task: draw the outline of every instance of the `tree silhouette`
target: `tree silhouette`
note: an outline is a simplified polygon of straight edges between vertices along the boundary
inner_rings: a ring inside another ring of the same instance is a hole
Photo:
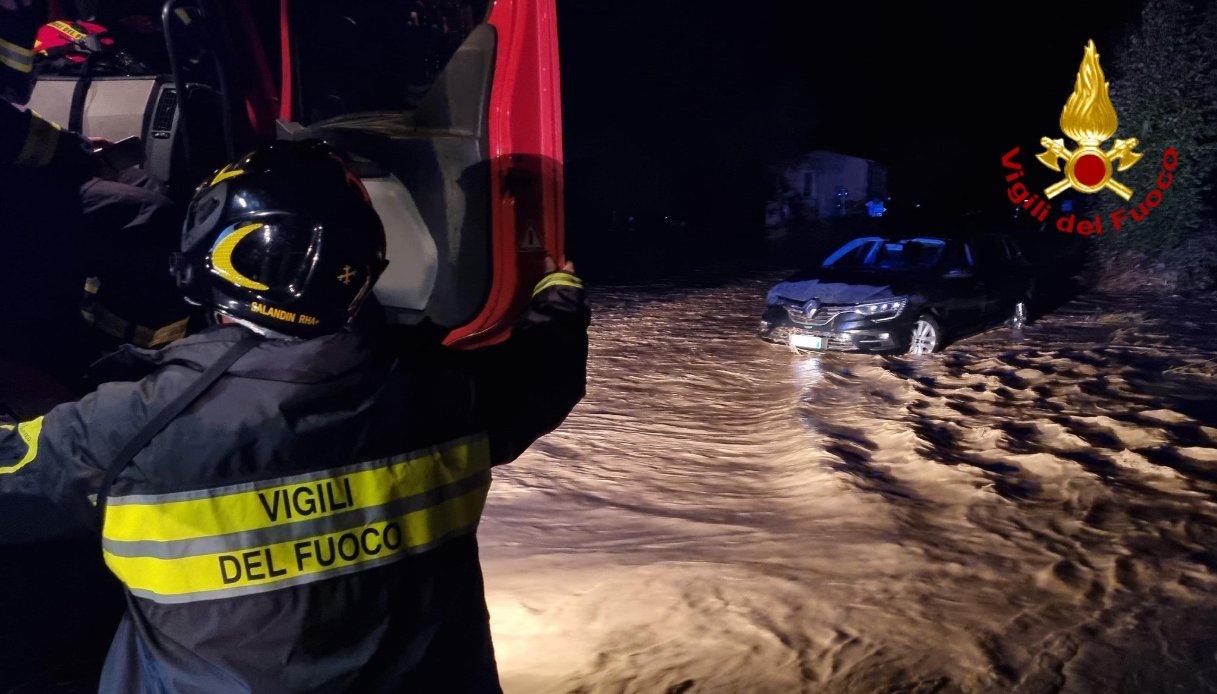
[[[1111,81],[1111,93],[1120,121],[1118,137],[1138,137],[1145,157],[1138,165],[1120,174],[1121,180],[1134,189],[1134,196],[1126,207],[1135,208],[1156,185],[1163,151],[1170,146],[1179,152],[1179,163],[1170,188],[1163,196],[1163,202],[1142,220],[1101,238],[1107,251],[1130,250],[1153,257],[1176,273],[1182,287],[1204,287],[1217,283],[1217,53],[1217,5],[1186,0],[1149,0],[1143,9],[1140,26],[1133,30],[1123,50],[1115,53],[1116,78]]]

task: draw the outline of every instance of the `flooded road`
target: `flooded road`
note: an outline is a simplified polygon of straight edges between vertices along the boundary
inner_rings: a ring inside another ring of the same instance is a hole
[[[951,345],[945,353],[922,358],[793,353],[754,337],[765,289],[781,275],[759,276],[701,289],[654,288],[595,292],[588,395],[563,426],[497,474],[480,533],[494,637],[507,692],[692,692],[1217,691],[1217,378],[1217,308],[1214,301],[1097,295],[1081,296],[1016,334],[1004,328]]]

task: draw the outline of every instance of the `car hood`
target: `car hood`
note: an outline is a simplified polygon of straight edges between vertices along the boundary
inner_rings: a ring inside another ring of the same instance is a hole
[[[787,302],[803,303],[815,297],[825,304],[856,304],[883,300],[898,296],[906,296],[911,288],[906,281],[892,281],[902,279],[871,273],[837,273],[825,272],[819,276],[786,281],[775,285],[767,294],[767,302],[772,305]]]

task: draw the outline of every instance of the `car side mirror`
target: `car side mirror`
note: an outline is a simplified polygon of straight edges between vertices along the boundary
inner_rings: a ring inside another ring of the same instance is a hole
[[[943,275],[944,279],[965,279],[973,277],[973,273],[970,269],[962,268],[953,268]]]

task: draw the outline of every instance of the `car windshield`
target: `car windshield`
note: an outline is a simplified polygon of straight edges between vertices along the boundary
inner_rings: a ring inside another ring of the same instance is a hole
[[[854,240],[844,245],[825,260],[821,267],[835,269],[904,272],[916,272],[928,270],[938,263],[946,244],[942,239],[920,238],[897,240],[888,240],[877,237],[866,237]]]

